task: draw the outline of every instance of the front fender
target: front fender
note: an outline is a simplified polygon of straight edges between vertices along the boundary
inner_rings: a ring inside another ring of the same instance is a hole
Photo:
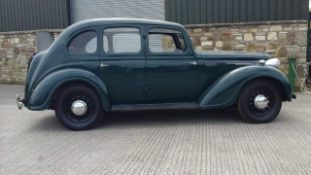
[[[287,78],[283,73],[276,69],[272,67],[266,66],[248,66],[246,67],[242,67],[234,70],[226,74],[211,85],[203,94],[197,103],[203,108],[214,108],[227,107],[231,106],[235,104],[239,96],[241,90],[246,83],[252,80],[261,78],[268,79],[272,80],[278,83],[283,96],[284,100],[291,101],[292,97],[292,91],[291,87]]]
[[[57,89],[62,85],[67,82],[74,81],[81,81],[86,83],[90,85],[95,88],[100,97],[103,107],[104,111],[109,111],[111,107],[111,103],[110,103],[108,90],[105,84],[101,80],[101,79],[91,72],[86,70],[76,69],[65,69],[63,70],[59,70],[54,72],[47,76],[38,83],[30,94],[28,102],[26,107],[31,110],[44,110],[49,108],[51,102],[52,96]]]

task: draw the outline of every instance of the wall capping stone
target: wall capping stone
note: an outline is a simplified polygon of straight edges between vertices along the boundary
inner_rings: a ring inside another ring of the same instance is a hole
[[[0,35],[7,35],[22,34],[29,34],[39,32],[44,32],[59,33],[61,32],[65,29],[39,29],[41,30],[36,30],[20,31],[16,31],[4,32],[0,32]]]
[[[304,23],[308,23],[308,21],[306,20],[284,20],[282,21],[272,21],[254,22],[249,22],[231,23],[222,23],[204,24],[193,24],[183,25],[186,27],[222,27],[242,25],[266,25],[281,24],[285,24]],[[65,29],[38,29],[40,30],[35,30],[19,31],[1,32],[0,31],[0,35],[9,34],[26,34],[39,32],[43,31],[44,32],[49,32],[56,33],[61,32]]]
[[[284,20],[282,21],[272,21],[254,22],[249,22],[231,23],[222,23],[204,24],[189,24],[184,26],[187,28],[204,27],[223,27],[236,26],[253,25],[266,25],[283,24],[289,24],[306,23],[307,25],[308,21],[306,20]]]

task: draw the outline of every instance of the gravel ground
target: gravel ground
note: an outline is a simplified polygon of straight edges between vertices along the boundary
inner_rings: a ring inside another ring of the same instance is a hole
[[[291,103],[285,103],[280,115],[274,122],[267,124],[247,124],[240,120],[235,110],[210,111],[179,110],[123,112],[114,112],[107,117],[105,121],[94,130],[78,132],[68,131],[58,123],[52,111],[34,112],[24,109],[20,111],[16,109],[14,95],[23,91],[21,86],[0,85],[0,174],[6,175],[29,174],[71,174],[75,175],[98,174],[116,175],[123,174],[127,175],[154,174],[167,175],[171,174],[180,175],[205,174],[239,174],[311,174],[311,95],[303,94],[298,94],[298,99]]]

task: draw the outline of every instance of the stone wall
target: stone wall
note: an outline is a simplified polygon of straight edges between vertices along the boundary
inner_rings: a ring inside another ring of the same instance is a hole
[[[224,24],[198,25],[190,25],[186,26],[197,50],[227,50],[240,51],[261,52],[265,52],[281,59],[282,63],[281,70],[286,74],[288,71],[287,57],[296,57],[298,65],[304,65],[306,60],[307,38],[307,21],[282,21],[280,22],[250,23]],[[36,31],[26,31],[24,32],[18,32],[0,33],[0,83],[8,83],[21,84],[25,82],[27,65],[28,59],[33,53],[37,51],[36,42]],[[302,66],[298,66],[298,73],[301,80],[303,77],[303,71]],[[47,30],[53,33],[56,38],[61,30]],[[297,80],[297,85],[300,83]]]
[[[18,33],[14,34],[0,34],[0,83],[9,83],[20,84],[24,82],[26,73],[27,65],[28,58],[36,51],[36,37],[35,33]]]
[[[299,86],[304,77],[303,72],[303,65],[305,65],[307,48],[307,34],[308,26],[307,21],[282,21],[280,22],[248,23],[224,24],[200,25],[192,25],[186,26],[189,32],[195,48],[200,51],[205,50],[247,51],[250,52],[263,52],[271,54],[274,57],[280,58],[282,64],[280,68],[284,73],[288,74],[288,57],[295,57],[297,61],[297,70],[299,78],[296,86]]]
[[[27,31],[23,32],[12,32],[0,33],[0,83],[15,84],[22,84],[25,82],[27,70],[27,64],[29,59],[33,53],[37,52],[37,48],[36,31]],[[56,37],[59,32],[52,31],[50,32],[54,33]]]

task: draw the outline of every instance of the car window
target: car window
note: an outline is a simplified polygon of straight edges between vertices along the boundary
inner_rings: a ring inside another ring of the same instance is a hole
[[[174,53],[178,54],[179,53],[183,53],[186,49],[184,40],[183,36],[181,32],[177,30],[163,29],[159,29],[155,28],[157,29],[152,29],[149,31],[148,38],[149,51],[152,53]]]
[[[85,32],[78,35],[72,40],[71,41],[68,47],[69,53],[74,54],[91,54],[96,52],[97,50],[97,35],[95,31],[87,31],[89,32]]]
[[[135,53],[139,53],[141,50],[141,37],[140,30],[136,28],[110,28],[104,30],[103,41],[103,48],[105,53],[112,54]]]

